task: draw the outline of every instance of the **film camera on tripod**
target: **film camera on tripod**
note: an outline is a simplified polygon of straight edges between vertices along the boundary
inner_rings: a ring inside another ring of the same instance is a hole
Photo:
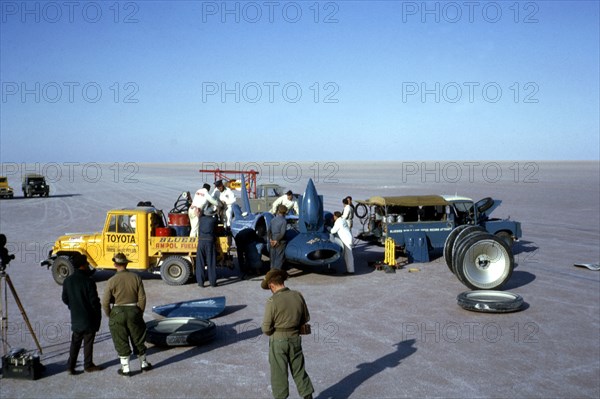
[[[2,367],[2,372],[3,378],[15,378],[35,380],[40,377],[44,367],[40,362],[40,358],[38,354],[32,354],[21,348],[12,349],[8,352],[8,314],[7,287],[9,288],[40,353],[42,353],[42,350],[13,284],[6,270],[9,263],[15,258],[14,254],[9,255],[6,245],[6,236],[0,233],[0,305],[1,337],[3,346]]]

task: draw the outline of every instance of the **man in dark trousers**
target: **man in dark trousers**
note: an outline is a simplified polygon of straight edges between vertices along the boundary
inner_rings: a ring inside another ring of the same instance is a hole
[[[270,224],[269,236],[270,240],[270,265],[271,269],[282,269],[284,261],[286,242],[284,239],[287,227],[287,223],[285,216],[288,210],[285,205],[279,205],[277,208],[277,214],[272,220]]]
[[[217,220],[209,209],[199,212],[198,237],[198,242],[196,258],[196,279],[199,287],[203,287],[206,279],[205,266],[208,272],[208,279],[212,287],[217,287],[216,264],[215,231]]]
[[[146,325],[143,319],[143,315],[146,304],[146,298],[144,286],[141,278],[137,273],[129,272],[126,268],[129,261],[124,253],[117,253],[112,259],[117,272],[108,281],[103,295],[102,308],[109,319],[109,327],[115,348],[119,357],[121,366],[117,373],[124,376],[130,376],[129,358],[132,352],[129,342],[131,341],[140,363],[141,370],[145,372],[152,369],[152,365],[147,362],[145,341],[146,337]]]
[[[314,390],[311,380],[305,370],[305,364],[300,333],[302,327],[311,319],[305,300],[300,292],[291,290],[285,286],[284,282],[287,277],[287,272],[283,270],[271,269],[260,284],[263,289],[270,289],[273,294],[267,301],[261,330],[269,337],[269,361],[270,365],[272,392],[275,399],[289,397],[288,368],[290,370],[300,396],[304,398],[311,398]]]
[[[235,239],[237,251],[238,265],[243,278],[249,277],[255,275],[259,275],[262,268],[261,254],[257,251],[257,246],[260,242],[260,239],[254,229],[250,228],[245,228],[237,233]]]
[[[67,367],[67,372],[71,375],[76,375],[76,364],[82,342],[84,346],[84,368],[85,372],[94,372],[103,369],[93,363],[93,345],[97,331],[99,330],[101,321],[101,311],[100,300],[98,296],[96,283],[90,277],[90,272],[88,266],[87,258],[81,254],[77,254],[72,257],[73,264],[76,268],[73,274],[67,277],[63,283],[62,300],[68,307],[70,311],[72,336]]]

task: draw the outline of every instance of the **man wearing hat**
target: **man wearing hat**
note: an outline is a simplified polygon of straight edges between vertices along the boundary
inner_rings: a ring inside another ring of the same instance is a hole
[[[67,366],[67,370],[70,375],[76,375],[75,369],[79,352],[83,341],[84,355],[84,370],[87,372],[94,372],[103,369],[99,366],[96,366],[93,362],[93,345],[96,333],[99,330],[101,322],[101,311],[100,300],[98,296],[96,283],[90,277],[87,259],[84,255],[78,253],[72,256],[73,264],[76,268],[73,274],[67,277],[63,283],[62,300],[68,307],[70,311],[72,336]]]
[[[117,272],[114,276],[109,279],[103,295],[102,306],[105,313],[109,318],[109,327],[115,348],[119,357],[121,366],[118,373],[124,376],[130,376],[129,359],[132,352],[129,341],[133,344],[133,352],[137,354],[142,371],[148,371],[152,369],[152,365],[147,362],[145,341],[146,337],[146,325],[143,318],[146,302],[146,296],[142,280],[138,274],[126,270],[127,265],[131,261],[122,253],[117,253],[112,259]]]
[[[284,205],[288,212],[293,209],[296,215],[299,215],[299,208],[298,203],[294,197],[293,192],[290,190],[283,195],[276,199],[272,204],[271,213],[276,214],[279,205]]]
[[[286,271],[273,269],[268,272],[261,283],[262,289],[270,289],[273,294],[267,301],[261,330],[269,337],[269,362],[270,366],[272,391],[274,398],[285,398],[289,397],[288,368],[290,370],[300,396],[304,398],[311,398],[314,390],[311,380],[305,370],[305,365],[300,334],[301,326],[305,325],[311,318],[305,301],[301,293],[285,287],[284,281],[288,278]]]

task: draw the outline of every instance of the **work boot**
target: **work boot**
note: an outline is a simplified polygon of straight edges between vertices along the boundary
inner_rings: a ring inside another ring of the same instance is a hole
[[[129,356],[119,356],[121,367],[118,371],[118,374],[121,375],[129,377],[131,375],[129,365]]]
[[[144,353],[143,355],[139,355],[138,359],[139,358],[141,369],[144,372],[149,371],[154,367],[148,362],[147,361],[146,356]]]
[[[87,373],[93,372],[100,371],[103,369],[101,366],[98,366],[94,364],[91,364],[93,365],[84,368],[84,371]]]

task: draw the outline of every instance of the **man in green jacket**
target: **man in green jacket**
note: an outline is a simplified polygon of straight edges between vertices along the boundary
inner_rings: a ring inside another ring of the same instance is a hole
[[[84,346],[84,369],[87,373],[102,370],[101,366],[96,366],[93,362],[93,345],[96,333],[99,330],[101,321],[101,313],[100,300],[98,296],[96,283],[90,277],[87,259],[83,254],[75,254],[72,258],[73,264],[76,268],[73,274],[67,277],[63,283],[62,300],[69,308],[71,317],[71,325],[72,335],[67,370],[70,375],[77,374],[75,369],[82,342]]]
[[[141,278],[137,273],[129,272],[126,268],[129,261],[123,253],[117,253],[112,259],[117,272],[114,276],[109,279],[103,295],[102,306],[104,312],[109,318],[109,327],[115,348],[119,357],[121,366],[117,373],[124,376],[130,376],[129,360],[132,350],[129,344],[130,339],[133,346],[133,351],[138,357],[142,371],[148,371],[152,369],[152,365],[147,362],[145,341],[146,337],[146,325],[143,319],[143,315],[146,304],[146,297],[143,283]]]
[[[290,369],[299,394],[304,398],[311,398],[314,391],[310,378],[306,372],[300,334],[301,327],[309,321],[310,317],[306,303],[301,293],[285,287],[284,282],[287,278],[287,272],[283,270],[272,269],[267,274],[261,284],[262,289],[270,289],[273,294],[267,301],[262,326],[263,333],[269,336],[269,361],[271,373],[271,382],[274,399],[285,398],[289,397],[288,368]]]

